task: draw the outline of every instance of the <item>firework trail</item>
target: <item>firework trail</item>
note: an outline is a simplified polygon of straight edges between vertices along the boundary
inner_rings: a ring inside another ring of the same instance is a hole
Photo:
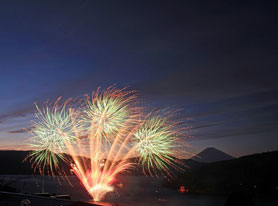
[[[175,155],[178,141],[184,136],[178,122],[171,120],[172,115],[167,112],[154,112],[144,115],[136,97],[133,91],[126,91],[126,89],[118,89],[111,87],[103,91],[100,89],[93,93],[91,97],[87,96],[79,109],[64,106],[58,107],[56,102],[52,108],[48,107],[42,110],[37,108],[36,119],[32,133],[32,145],[35,150],[30,156],[35,166],[43,169],[48,166],[52,169],[58,169],[59,163],[58,159],[69,163],[73,172],[79,179],[94,201],[99,201],[103,199],[106,194],[113,191],[116,180],[116,176],[124,171],[129,170],[136,164],[129,161],[133,157],[138,157],[140,166],[142,165],[144,173],[153,175],[160,174],[170,176],[170,168],[177,168]],[[67,159],[62,155],[61,151],[65,151],[70,155],[71,159]]]
[[[120,90],[111,87],[104,91],[97,90],[97,92],[93,93],[91,98],[86,99],[86,105],[83,109],[84,114],[81,120],[85,128],[89,128],[87,132],[87,139],[81,139],[77,140],[77,146],[72,144],[70,141],[65,141],[68,150],[72,157],[74,162],[72,166],[73,171],[80,180],[90,195],[97,201],[101,200],[107,192],[113,192],[113,184],[116,180],[116,175],[119,173],[131,168],[132,164],[127,160],[135,154],[135,148],[130,148],[130,143],[136,128],[140,125],[140,117],[141,115],[140,108],[136,106],[136,97],[133,92],[124,91],[124,89]],[[84,141],[87,141],[88,148],[84,149]],[[89,160],[82,157],[89,156]]]

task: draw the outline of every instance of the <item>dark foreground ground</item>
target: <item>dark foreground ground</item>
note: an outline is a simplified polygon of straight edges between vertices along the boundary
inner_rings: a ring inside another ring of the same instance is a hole
[[[98,206],[95,204],[91,204],[84,202],[78,201],[66,200],[55,198],[43,197],[27,194],[18,193],[4,192],[0,192],[0,205],[7,206],[20,206],[25,204],[26,205],[30,204],[30,206],[32,205],[43,206]]]

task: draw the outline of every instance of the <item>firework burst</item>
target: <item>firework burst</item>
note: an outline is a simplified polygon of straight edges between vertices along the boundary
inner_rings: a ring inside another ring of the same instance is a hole
[[[59,106],[60,97],[53,105],[46,103],[45,107],[41,109],[35,104],[37,111],[35,114],[35,119],[32,123],[32,127],[31,134],[32,136],[29,140],[29,146],[34,150],[25,158],[30,160],[35,171],[37,168],[41,174],[44,174],[45,170],[49,173],[54,174],[53,171],[60,171],[58,165],[60,161],[68,161],[64,154],[66,147],[62,135],[69,141],[76,141],[76,132],[77,124],[73,116],[69,112],[67,108],[67,102]]]
[[[115,136],[115,135],[121,127],[126,126],[125,124],[131,121],[125,121],[134,117],[134,121],[138,115],[138,109],[135,110],[136,107],[134,107],[136,97],[132,91],[126,91],[124,87],[124,89],[117,89],[113,87],[110,87],[102,92],[100,88],[95,92],[93,92],[92,97],[87,97],[85,101],[85,106],[83,109],[82,123],[87,130],[88,134],[92,132],[108,141]]]
[[[165,173],[170,175],[169,166],[175,167],[175,162],[177,159],[173,156],[179,144],[178,143],[182,133],[181,130],[183,130],[182,128],[178,128],[178,122],[174,121],[170,119],[170,113],[166,111],[161,112],[155,112],[149,115],[149,116],[144,122],[142,126],[138,129],[134,135],[134,143],[137,152],[139,156],[139,160],[143,167],[144,173],[148,173],[152,175],[157,175],[157,171],[160,173]]]

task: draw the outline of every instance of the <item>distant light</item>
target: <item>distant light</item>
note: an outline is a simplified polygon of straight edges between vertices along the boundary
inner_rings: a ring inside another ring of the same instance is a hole
[[[187,190],[184,186],[180,186],[179,190],[177,190],[181,193],[183,193],[188,192],[188,188]]]

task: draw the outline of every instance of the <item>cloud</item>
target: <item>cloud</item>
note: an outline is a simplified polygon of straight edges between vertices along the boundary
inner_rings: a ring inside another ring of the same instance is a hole
[[[27,145],[21,144],[23,145],[17,144],[12,144],[10,145],[0,145],[0,150],[10,150],[27,151],[31,150],[29,146]]]
[[[262,134],[271,132],[275,131],[277,132],[276,124],[272,124],[257,125],[257,127],[253,126],[249,127],[236,127],[223,129],[219,129],[212,132],[213,131],[210,131],[206,133],[201,133],[193,135],[192,134],[192,138],[189,140],[203,140],[214,139],[232,137],[242,136],[253,135]]]
[[[32,130],[33,127],[29,127],[31,128],[22,128],[15,130],[8,131],[9,134],[16,134],[23,133],[27,133]]]
[[[275,78],[278,74],[278,71],[275,65],[278,65],[278,62],[275,64],[267,66],[263,63],[269,61],[262,56],[256,56],[255,59],[260,58],[259,62],[253,61],[258,65],[251,64],[242,59],[234,60],[236,63],[232,61],[232,57],[225,62],[220,58],[219,60],[215,59],[214,62],[207,62],[196,68],[189,68],[173,70],[162,77],[156,78],[137,86],[138,90],[147,95],[159,99],[182,99],[190,103],[210,102],[242,95],[248,95],[252,93],[274,89],[278,89],[278,83]]]
[[[212,123],[208,124],[198,125],[193,125],[195,126],[190,127],[190,130],[194,130],[198,129],[205,128],[213,127],[219,125],[216,123]]]
[[[269,133],[272,138],[277,138],[276,133],[277,135],[278,130],[277,125],[278,106],[278,102],[274,99],[273,103],[267,101],[260,105],[253,105],[249,106],[250,100],[241,106],[236,103],[233,107],[229,105],[232,109],[225,111],[225,109],[216,112],[204,113],[203,115],[199,114],[192,118],[193,120],[187,123],[191,129],[187,130],[190,136],[189,140],[196,140],[213,139],[222,138],[243,136],[252,135],[254,136]]]
[[[241,112],[251,110],[262,108],[266,108],[272,105],[278,104],[278,90],[269,90],[267,91],[257,92],[244,95],[237,96],[217,101],[209,102],[210,103],[205,102],[200,105],[198,105],[198,110],[194,111],[192,111],[189,115],[190,118],[198,118],[211,116],[216,115],[224,115],[222,114]]]
[[[6,120],[13,118],[21,117],[25,117],[26,115],[31,114],[34,110],[33,102],[31,107],[31,105],[27,103],[27,106],[23,106],[23,107],[16,108],[13,110],[0,115],[0,123],[2,123]]]

